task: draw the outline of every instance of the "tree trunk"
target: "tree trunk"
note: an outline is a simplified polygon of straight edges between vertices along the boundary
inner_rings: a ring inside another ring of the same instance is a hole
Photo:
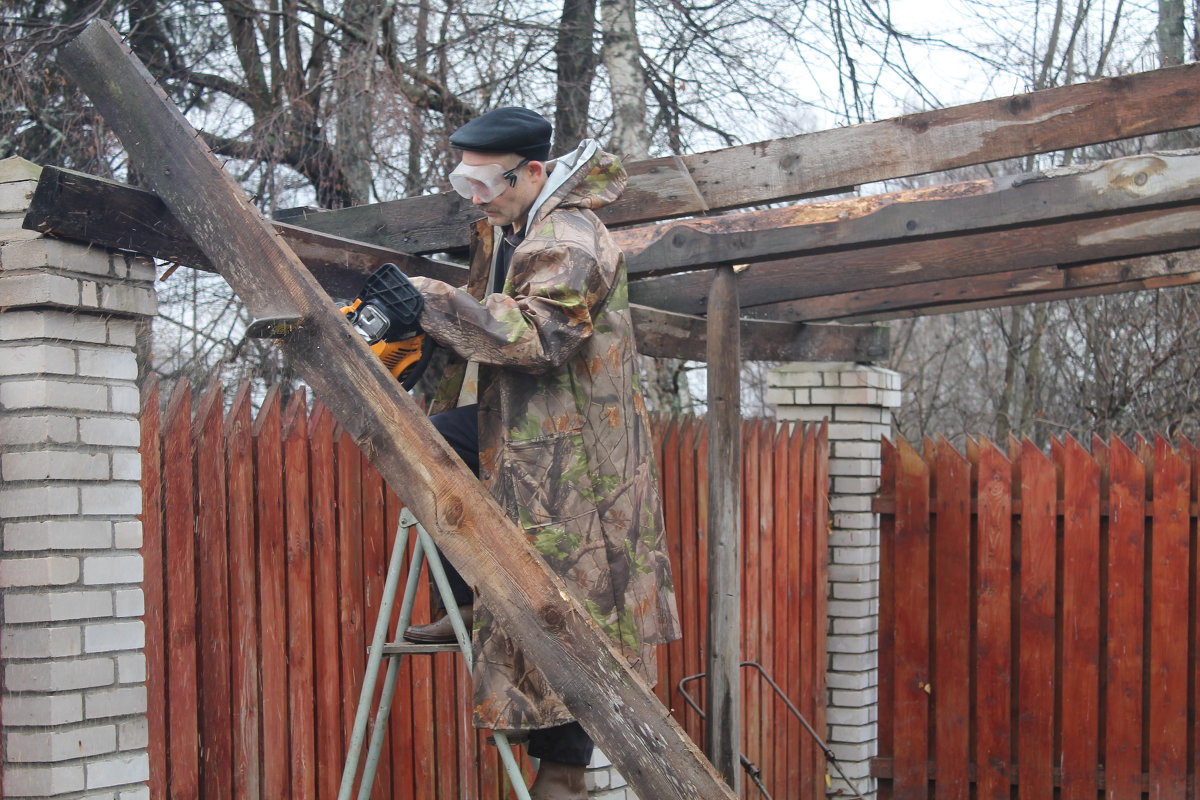
[[[604,34],[604,64],[609,74],[613,108],[613,130],[610,149],[623,157],[642,158],[648,156],[649,140],[646,124],[647,111],[645,98],[646,80],[640,59],[640,47],[637,34],[634,0],[601,0],[601,6]]]
[[[351,0],[346,3],[341,52],[335,80],[337,103],[337,138],[335,153],[344,185],[339,193],[350,205],[359,205],[370,201],[375,63],[375,48],[383,12],[381,0]]]
[[[1156,31],[1160,65],[1165,67],[1184,63],[1185,41],[1184,0],[1158,0],[1159,17]]]
[[[554,153],[569,152],[588,135],[590,98],[597,60],[593,44],[595,29],[596,0],[564,0],[562,15],[555,51],[557,71]]]

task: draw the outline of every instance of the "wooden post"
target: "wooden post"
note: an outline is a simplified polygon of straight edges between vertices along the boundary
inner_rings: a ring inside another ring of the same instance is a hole
[[[508,632],[563,698],[567,706],[644,799],[735,798],[715,771],[638,676],[628,671],[608,640],[518,529],[451,451],[409,397],[355,333],[303,265],[206,148],[184,118],[108,24],[96,20],[59,52],[63,65],[86,92],[125,145],[133,163],[256,317],[283,314],[302,317],[301,326],[281,343],[285,354],[393,489],[397,491]]]
[[[707,678],[705,740],[705,753],[737,794],[740,781],[741,707],[740,701],[740,532],[741,464],[740,441],[740,335],[737,278],[732,266],[716,269],[709,298],[707,329],[707,391],[709,504],[708,509],[708,557],[709,561]]]

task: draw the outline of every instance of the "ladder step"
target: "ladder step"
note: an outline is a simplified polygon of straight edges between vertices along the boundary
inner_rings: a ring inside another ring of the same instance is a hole
[[[382,648],[382,657],[402,655],[427,654],[446,652],[459,652],[460,648],[457,643],[435,644],[416,644],[396,642],[392,643],[385,643]],[[370,653],[372,647],[367,647],[367,652]]]

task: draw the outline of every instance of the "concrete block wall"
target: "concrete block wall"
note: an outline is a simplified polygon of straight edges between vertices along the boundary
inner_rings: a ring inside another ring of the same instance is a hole
[[[829,581],[827,647],[827,740],[848,778],[864,793],[873,794],[877,788],[869,776],[869,762],[877,753],[879,565],[879,522],[870,505],[879,485],[881,462],[880,437],[892,434],[892,409],[898,407],[901,399],[899,373],[877,367],[848,363],[791,363],[769,373],[768,402],[774,404],[779,420],[829,421],[831,526],[829,546]],[[831,794],[848,788],[831,767]]]
[[[95,800],[141,800],[149,797],[142,581],[139,416],[135,335],[140,319],[155,313],[154,270],[149,261],[46,237],[20,227],[38,177],[38,168],[20,158],[0,160],[0,397],[0,674],[3,681],[0,736],[4,767],[4,798],[65,797]]]

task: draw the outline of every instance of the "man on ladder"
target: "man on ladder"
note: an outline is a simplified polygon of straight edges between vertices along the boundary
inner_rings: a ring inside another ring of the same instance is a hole
[[[450,145],[462,151],[461,162],[450,175],[452,186],[487,216],[476,225],[468,282],[462,290],[432,279],[411,278],[424,297],[420,327],[453,355],[438,388],[431,421],[533,543],[649,686],[657,680],[655,647],[680,636],[648,424],[638,378],[624,258],[593,211],[618,198],[627,178],[618,160],[587,139],[574,152],[548,162],[552,125],[528,108],[500,108],[482,115],[450,135]],[[529,662],[447,563],[460,613],[473,624],[475,725],[503,731],[541,761],[531,800],[581,800],[586,797],[583,772],[592,755],[593,743],[534,665]],[[455,640],[448,616],[404,632],[410,643],[441,643]]]

